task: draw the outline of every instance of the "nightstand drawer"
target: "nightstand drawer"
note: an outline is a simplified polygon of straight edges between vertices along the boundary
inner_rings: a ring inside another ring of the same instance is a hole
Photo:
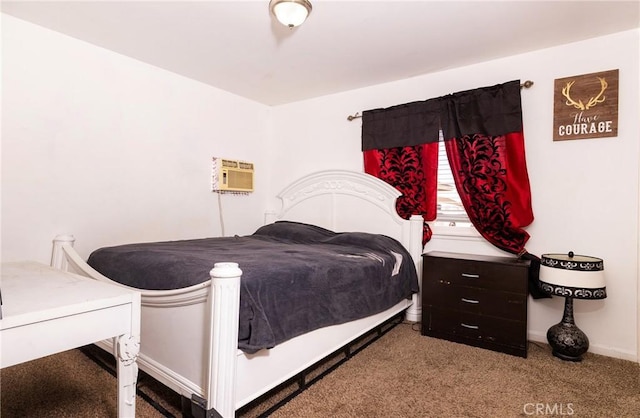
[[[528,273],[527,264],[498,263],[480,262],[471,260],[444,258],[425,258],[425,269],[429,270],[431,265],[437,264],[437,271],[432,271],[433,282],[456,286],[476,287],[523,294],[527,292],[527,282],[523,280],[517,280]]]
[[[434,283],[429,282],[423,286],[423,292],[425,292],[425,303],[432,306],[447,309],[451,309],[474,314],[504,318],[520,321],[526,321],[526,294],[506,292],[501,292],[474,287],[453,286],[440,283]]]
[[[424,307],[427,311],[425,327],[425,334],[460,342],[492,343],[516,348],[525,349],[526,341],[526,329],[523,322],[479,315],[433,307]]]

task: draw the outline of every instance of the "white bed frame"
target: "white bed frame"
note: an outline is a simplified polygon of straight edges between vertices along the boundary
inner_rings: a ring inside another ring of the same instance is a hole
[[[141,348],[138,360],[140,369],[201,407],[207,417],[233,417],[238,409],[333,353],[337,350],[405,310],[407,320],[417,322],[421,319],[421,301],[419,293],[412,300],[402,301],[392,308],[376,315],[339,325],[322,328],[287,341],[271,349],[248,355],[237,348],[241,267],[229,259],[229,263],[216,263],[211,272],[211,281],[178,290],[142,291]],[[396,214],[395,203],[400,193],[395,188],[368,174],[339,170],[315,172],[294,182],[277,196],[282,202],[281,210],[265,214],[265,223],[287,220],[311,223],[336,231],[359,231],[385,234],[398,240],[410,251],[420,277],[423,219],[418,215],[406,221]],[[58,235],[54,241],[51,266],[121,286],[92,269],[73,249],[74,238],[70,235]],[[103,348],[113,352],[112,341],[98,343]]]

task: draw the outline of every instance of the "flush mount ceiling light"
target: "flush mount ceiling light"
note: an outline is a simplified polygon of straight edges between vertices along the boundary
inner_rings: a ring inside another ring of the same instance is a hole
[[[293,28],[302,24],[306,19],[312,10],[312,4],[307,0],[271,0],[269,7],[271,12],[277,19],[281,23],[289,28]]]

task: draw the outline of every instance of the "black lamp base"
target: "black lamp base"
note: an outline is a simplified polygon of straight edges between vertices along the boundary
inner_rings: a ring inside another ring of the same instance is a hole
[[[589,340],[585,333],[576,326],[573,316],[573,298],[566,297],[565,302],[565,306],[563,318],[561,322],[549,328],[547,335],[547,339],[552,349],[552,354],[560,359],[564,360],[577,362],[582,360],[582,355],[587,352],[589,345]]]

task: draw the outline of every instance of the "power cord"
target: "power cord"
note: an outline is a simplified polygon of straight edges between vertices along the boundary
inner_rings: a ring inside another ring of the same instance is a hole
[[[222,204],[221,199],[221,191],[216,194],[218,195],[219,223],[220,223],[221,235],[223,237],[225,236],[225,232],[223,214]]]
[[[404,321],[400,324],[406,325],[410,325],[413,332],[420,332],[421,330],[421,322]]]

